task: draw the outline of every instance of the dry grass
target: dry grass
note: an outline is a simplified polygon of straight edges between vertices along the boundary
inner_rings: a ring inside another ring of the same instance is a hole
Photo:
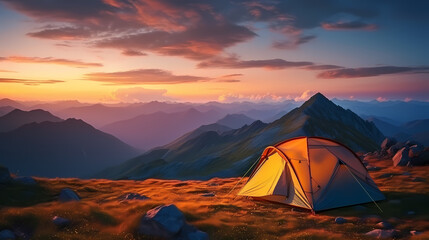
[[[33,187],[14,185],[0,187],[0,230],[5,228],[17,230],[31,236],[31,239],[146,239],[145,237],[136,235],[135,230],[141,216],[156,205],[173,203],[184,212],[187,221],[209,234],[212,239],[369,239],[363,234],[375,228],[375,223],[369,220],[363,221],[363,217],[376,214],[384,220],[389,222],[397,229],[401,231],[402,238],[429,239],[428,233],[413,237],[409,235],[410,229],[429,233],[429,182],[411,182],[414,177],[426,178],[429,167],[401,168],[392,168],[389,160],[374,159],[370,160],[371,165],[381,167],[381,170],[371,174],[380,188],[385,194],[388,200],[379,203],[384,212],[382,213],[372,204],[365,204],[363,210],[353,207],[349,207],[323,212],[313,215],[306,211],[279,204],[258,201],[227,194],[239,178],[219,179],[212,179],[208,181],[185,181],[149,179],[144,181],[123,180],[119,181],[67,179],[54,179],[36,178],[39,186]],[[76,191],[83,199],[79,202],[61,203],[56,200],[60,191],[63,187],[68,187]],[[119,201],[118,197],[129,192],[139,193],[151,198],[147,200]],[[70,219],[73,224],[64,228],[58,228],[50,221],[54,215]],[[336,216],[344,217],[349,221],[341,225],[333,223]],[[215,192],[217,196],[211,197],[199,196],[207,192]],[[377,177],[390,172],[394,177],[382,178]],[[403,175],[405,171],[411,173],[411,176]],[[414,210],[413,216],[407,213]],[[244,180],[238,187],[244,185]]]

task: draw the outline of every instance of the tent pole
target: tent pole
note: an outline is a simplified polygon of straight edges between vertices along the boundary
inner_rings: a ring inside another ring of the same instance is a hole
[[[380,211],[381,212],[383,213],[383,211],[373,198],[372,198],[368,192],[362,185],[359,181],[354,175],[346,164],[343,161],[343,164],[347,169],[353,177],[365,192],[370,198]]]
[[[251,166],[240,179],[229,192],[227,195],[230,195],[232,192],[236,187],[242,180],[247,174],[255,165],[258,161],[259,163],[259,161],[261,157],[259,157]]]

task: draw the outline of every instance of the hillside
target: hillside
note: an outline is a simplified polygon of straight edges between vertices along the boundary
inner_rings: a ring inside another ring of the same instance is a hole
[[[55,122],[63,121],[63,120],[53,115],[49,112],[39,109],[28,111],[23,111],[19,109],[15,109],[0,118],[0,132],[5,132],[10,131],[19,127],[26,124],[34,122],[38,123],[46,121]]]
[[[81,120],[71,119],[60,122],[51,122],[33,123],[27,124],[14,130],[0,134],[0,165],[8,166],[11,171],[20,175],[52,177],[84,177],[94,173],[106,167],[118,164],[122,161],[138,154],[136,150],[110,135],[102,132],[94,128]]]
[[[202,125],[214,122],[220,118],[221,114],[215,111],[204,112],[204,113],[191,108],[184,111],[171,113],[157,112],[150,114],[145,114],[126,120],[113,123],[101,128],[102,131],[109,133],[117,137],[123,141],[139,149],[149,149],[169,143],[182,135]]]
[[[276,121],[266,124],[260,121],[256,121],[250,125],[246,125],[241,128],[221,133],[214,131],[210,131],[194,134],[195,138],[188,138],[184,141],[176,141],[176,144],[171,144],[155,149],[115,167],[102,171],[96,177],[141,179],[150,178],[187,179],[208,179],[212,177],[223,177],[238,176],[245,172],[259,156],[264,148],[282,140],[298,136],[321,136],[335,139],[347,145],[356,151],[371,151],[376,149],[384,137],[374,124],[365,121],[355,114],[334,104],[319,93],[315,95],[300,107],[295,109]]]

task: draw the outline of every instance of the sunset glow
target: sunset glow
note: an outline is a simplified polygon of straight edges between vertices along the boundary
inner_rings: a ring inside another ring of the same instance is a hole
[[[50,1],[0,0],[0,97],[22,100],[61,100],[74,99],[85,102],[132,102],[153,100],[202,102],[209,101],[278,101],[305,97],[305,93],[323,92],[326,96],[350,99],[370,99],[429,100],[429,63],[427,58],[429,34],[426,25],[428,21],[427,4],[423,1],[406,4],[398,1],[388,2],[375,2],[309,1],[305,4],[294,4],[295,1],[184,1],[162,1],[142,0],[136,1],[108,0]]]

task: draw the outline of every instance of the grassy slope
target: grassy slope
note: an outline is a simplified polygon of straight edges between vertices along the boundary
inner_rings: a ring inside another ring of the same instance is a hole
[[[383,220],[392,223],[402,234],[402,238],[409,239],[409,230],[426,231],[424,234],[411,239],[429,239],[429,182],[411,182],[412,177],[426,177],[429,167],[399,168],[390,167],[392,161],[372,159],[369,164],[381,167],[380,171],[370,173],[388,199],[379,203],[384,212],[380,213],[373,204],[365,204],[366,210],[360,210],[350,207],[327,211],[312,215],[307,211],[292,208],[285,205],[256,201],[227,194],[238,180],[237,178],[213,179],[207,181],[149,180],[141,181],[121,180],[123,181],[36,178],[40,186],[33,187],[14,185],[0,185],[0,228],[18,229],[31,235],[33,239],[147,239],[146,237],[136,235],[135,231],[139,218],[149,209],[160,204],[176,204],[184,213],[188,221],[209,234],[211,239],[356,239],[370,239],[362,234],[375,228],[374,220],[362,221],[361,217],[373,214],[379,215]],[[60,189],[65,187],[73,188],[83,198],[82,202],[60,203],[56,201]],[[149,196],[151,200],[119,202],[118,197],[127,192],[135,192]],[[73,223],[65,228],[57,229],[50,220],[56,215],[70,219]],[[344,216],[349,222],[340,226],[334,223],[335,216]],[[216,197],[203,197],[199,195],[206,192],[216,192]],[[392,174],[391,178],[378,178],[384,174]],[[415,215],[408,215],[407,211],[415,211]],[[404,171],[410,172],[412,176],[403,175]],[[244,180],[239,186],[243,186]]]

